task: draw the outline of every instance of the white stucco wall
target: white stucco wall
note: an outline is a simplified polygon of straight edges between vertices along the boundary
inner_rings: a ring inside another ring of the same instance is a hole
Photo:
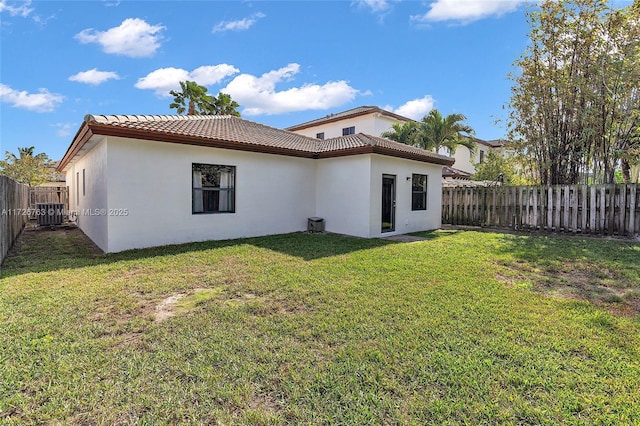
[[[107,153],[108,149],[106,138],[96,138],[95,145],[83,156],[77,161],[72,164],[66,175],[66,180],[69,187],[69,211],[76,211],[78,227],[101,249],[106,252],[108,248],[108,216],[101,214],[100,209],[108,209],[108,187],[107,178],[108,174],[107,161]],[[83,169],[85,190],[83,195]]]
[[[387,236],[436,229],[441,226],[442,172],[442,166],[415,161],[377,155],[371,155],[371,176],[370,221],[369,237]],[[396,194],[395,231],[382,233],[381,228],[382,206],[382,174],[396,175]],[[412,211],[411,207],[412,195],[412,183],[411,178],[414,173],[427,175],[427,210]]]
[[[315,215],[314,160],[177,144],[110,137],[108,143],[109,210],[127,209],[128,216],[112,215],[108,217],[109,229],[108,251],[113,252],[129,249],[195,241],[226,239],[301,231],[306,230],[307,218]],[[192,163],[228,165],[236,167],[236,213],[192,214]]]
[[[318,160],[316,167],[316,216],[324,218],[327,231],[363,237],[380,237],[436,229],[441,226],[441,201],[442,193],[441,184],[442,166],[374,154],[333,158]],[[395,231],[382,233],[382,174],[396,175],[396,185]],[[413,173],[428,175],[427,202],[427,210],[419,211],[411,211],[412,186],[407,177],[411,178]]]
[[[374,136],[380,136],[381,133],[391,129],[393,124],[398,121],[376,113],[341,120],[300,130],[294,132],[309,137],[315,138],[318,133],[324,132],[324,139],[342,136],[342,129],[348,127],[355,126],[355,133],[362,133]]]
[[[307,218],[315,216],[325,218],[326,231],[364,237],[378,237],[440,228],[442,166],[374,154],[339,157],[316,160],[169,143],[109,137],[102,139],[69,167],[67,177],[70,188],[70,209],[78,211],[78,225],[105,252],[199,241],[228,239],[302,231],[306,230]],[[236,166],[235,213],[192,214],[192,163]],[[381,230],[382,174],[396,175],[396,200],[395,231],[383,234]],[[414,173],[426,174],[428,178],[427,211],[411,211],[411,181],[406,179]],[[80,177],[80,197],[76,198],[76,172]],[[84,168],[86,191],[82,196],[82,172]],[[88,214],[101,209],[105,210],[100,214]]]
[[[505,151],[501,148],[494,149],[494,148],[481,144],[477,144],[476,151],[472,157],[468,148],[461,146],[457,148],[453,157],[455,160],[453,167],[455,168],[472,174],[475,173],[475,165],[480,162],[480,152],[484,151],[484,159],[492,149],[495,151],[506,158],[507,158]],[[444,148],[439,154],[449,155]]]
[[[325,219],[326,231],[364,237],[369,237],[370,197],[370,179],[371,155],[359,155],[316,160],[315,170],[316,216]]]

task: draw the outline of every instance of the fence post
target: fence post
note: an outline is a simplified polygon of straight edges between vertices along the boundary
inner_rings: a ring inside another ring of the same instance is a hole
[[[619,197],[619,226],[618,231],[619,235],[626,235],[627,230],[626,221],[626,201],[627,185],[623,185],[619,187],[620,192]]]
[[[630,188],[629,205],[629,219],[628,236],[634,236],[636,232],[635,223],[636,196],[637,188],[637,184],[632,184]]]

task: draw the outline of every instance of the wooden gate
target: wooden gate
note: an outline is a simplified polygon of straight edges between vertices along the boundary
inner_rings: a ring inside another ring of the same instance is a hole
[[[31,187],[29,190],[29,210],[35,210],[38,204],[52,203],[59,204],[63,204],[65,210],[69,210],[68,199],[68,191],[66,187]],[[31,214],[30,218],[33,219],[37,216]]]

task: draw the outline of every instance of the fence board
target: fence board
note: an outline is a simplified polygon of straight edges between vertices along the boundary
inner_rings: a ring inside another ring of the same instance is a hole
[[[581,192],[582,202],[580,203],[581,207],[581,232],[585,233],[587,229],[587,220],[588,204],[587,200],[588,196],[588,189],[587,185],[581,185]]]
[[[29,187],[18,183],[4,176],[0,176],[0,265],[15,240],[19,235],[28,219],[26,212],[28,208],[29,192]]]
[[[583,185],[500,187],[461,187],[443,188],[442,224],[488,226],[502,228],[539,230],[607,235],[636,236],[640,230],[640,194],[638,183],[628,185]]]
[[[632,236],[635,235],[636,229],[635,223],[635,219],[636,215],[635,216],[636,202],[636,193],[637,195],[636,185],[631,185],[630,188],[629,214],[629,222],[628,235]]]

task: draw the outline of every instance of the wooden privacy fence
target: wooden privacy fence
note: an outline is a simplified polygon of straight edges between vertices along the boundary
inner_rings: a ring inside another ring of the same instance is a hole
[[[49,204],[53,203],[58,204],[63,204],[66,211],[69,207],[68,202],[68,192],[66,187],[33,187],[29,189],[29,209],[35,212],[38,204]],[[37,217],[34,212],[29,218],[33,219]]]
[[[516,186],[494,187],[455,187],[443,188],[442,207],[442,224],[458,225],[485,226],[520,230],[539,230],[607,235],[634,236],[640,234],[640,184],[605,185]]]
[[[0,263],[3,261],[8,251],[24,227],[28,219],[27,213],[29,196],[29,186],[20,184],[4,176],[0,176]]]

